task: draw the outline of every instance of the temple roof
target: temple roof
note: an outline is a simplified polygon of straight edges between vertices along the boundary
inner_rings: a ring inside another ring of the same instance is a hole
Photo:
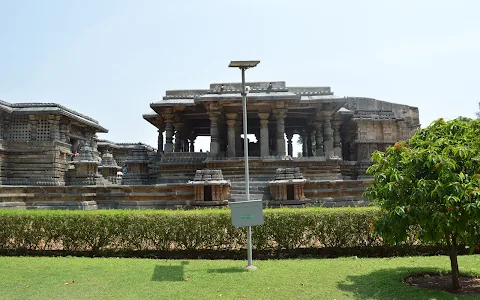
[[[154,151],[157,149],[149,145],[140,142],[136,143],[119,143],[108,140],[102,139],[97,139],[97,145],[100,147],[104,147],[116,149],[132,149],[135,147],[141,146],[149,151]]]
[[[332,114],[336,114],[343,117],[361,120],[387,120],[394,121],[412,119],[414,123],[418,123],[418,108],[375,99],[366,97],[343,97],[335,95],[329,86],[307,87],[288,87],[284,81],[274,81],[272,82],[248,82],[244,84],[249,87],[247,99],[257,109],[267,109],[268,103],[275,103],[279,101],[284,101],[288,107],[288,118],[297,119],[312,119],[317,112],[321,111]],[[160,114],[164,111],[175,111],[182,112],[178,115],[184,121],[190,118],[195,120],[198,127],[202,118],[208,120],[207,110],[209,109],[209,101],[213,104],[217,103],[231,111],[241,103],[242,97],[242,85],[239,81],[234,83],[216,83],[210,84],[209,89],[181,90],[168,90],[162,100],[151,103],[150,107],[153,111],[143,115],[144,119],[158,127],[163,122]]]
[[[93,127],[99,132],[108,132],[107,129],[99,125],[99,122],[94,119],[58,104],[54,103],[11,103],[4,101],[0,100],[0,109],[10,114],[15,115],[40,114],[59,114],[75,120],[86,125]]]
[[[333,95],[330,87],[287,87],[284,81],[274,81],[272,82],[248,82],[244,84],[250,88],[248,96],[249,101],[277,101],[289,100],[311,102],[325,100],[342,99]],[[210,89],[178,90],[168,90],[162,100],[151,103],[150,107],[184,106],[193,106],[200,102],[208,101],[241,100],[242,87],[240,82],[235,83],[216,83],[210,84]]]

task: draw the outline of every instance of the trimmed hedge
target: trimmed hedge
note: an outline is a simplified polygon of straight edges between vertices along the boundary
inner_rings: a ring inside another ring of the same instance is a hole
[[[79,251],[140,251],[163,250],[234,250],[246,247],[246,229],[232,227],[229,209],[204,209],[187,211],[118,210],[80,211],[26,211],[4,210],[0,211],[0,250],[56,250]],[[370,227],[372,222],[381,212],[376,208],[281,208],[281,209],[264,209],[265,225],[253,227],[253,245],[256,250],[285,249],[290,250],[309,247],[324,248],[339,248],[383,246],[383,241]]]

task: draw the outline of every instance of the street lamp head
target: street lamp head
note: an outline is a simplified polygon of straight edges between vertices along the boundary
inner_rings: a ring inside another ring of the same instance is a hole
[[[261,62],[259,61],[231,61],[229,65],[229,67],[235,68],[246,69],[255,67]]]

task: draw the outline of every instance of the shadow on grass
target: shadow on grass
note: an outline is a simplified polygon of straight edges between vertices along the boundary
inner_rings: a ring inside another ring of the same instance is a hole
[[[185,280],[184,275],[184,265],[188,265],[189,261],[182,261],[179,265],[159,266],[155,266],[154,272],[152,276],[152,281],[183,281]]]
[[[242,268],[236,267],[232,267],[228,268],[214,269],[210,269],[206,272],[211,273],[239,273],[246,272],[246,270]]]
[[[402,267],[398,268],[384,269],[367,274],[355,276],[348,276],[346,280],[337,284],[337,287],[341,290],[349,293],[349,296],[355,299],[429,299],[432,297],[436,299],[444,299],[441,295],[447,299],[451,299],[452,295],[439,291],[428,290],[410,286],[404,283],[404,279],[410,275],[419,273],[430,272],[439,272],[439,269],[431,268],[409,268]]]

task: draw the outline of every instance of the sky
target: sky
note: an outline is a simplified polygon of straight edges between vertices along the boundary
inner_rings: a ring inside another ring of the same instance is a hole
[[[240,82],[240,71],[226,67],[231,60],[260,60],[258,67],[247,71],[247,81],[286,81],[287,86],[330,86],[336,95],[366,97],[419,107],[422,128],[437,118],[475,117],[480,99],[480,1],[405,0],[401,1],[242,0],[197,1],[191,0],[176,1],[66,0],[0,0],[0,99],[9,102],[39,102],[58,103],[98,120],[109,132],[98,137],[117,142],[142,142],[157,147],[157,130],[141,116],[150,111],[150,103],[161,100],[166,90],[183,89],[207,89],[212,82]],[[200,147],[208,151],[208,144]]]

